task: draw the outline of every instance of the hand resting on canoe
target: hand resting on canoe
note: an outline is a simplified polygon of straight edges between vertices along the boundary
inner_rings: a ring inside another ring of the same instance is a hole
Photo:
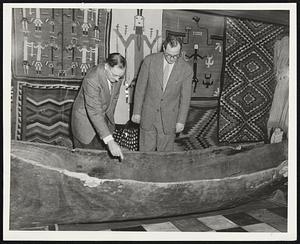
[[[121,161],[125,158],[124,157],[120,146],[112,139],[113,140],[109,140],[107,143],[109,150],[113,156],[118,157],[122,160]]]

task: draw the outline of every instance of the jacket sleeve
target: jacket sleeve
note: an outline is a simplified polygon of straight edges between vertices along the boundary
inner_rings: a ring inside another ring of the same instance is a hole
[[[177,123],[180,123],[185,124],[189,108],[191,98],[192,86],[192,81],[193,73],[191,67],[188,65],[185,72],[181,89],[180,94],[179,111],[177,121]]]
[[[135,89],[134,94],[134,103],[133,114],[136,114],[141,115],[142,106],[144,101],[144,98],[148,80],[149,74],[150,58],[148,58],[146,57],[143,62],[139,73]]]
[[[96,77],[94,77],[88,76],[90,77],[86,77],[83,83],[83,92],[85,103],[85,107],[89,118],[94,128],[97,132],[101,139],[111,134],[106,122],[105,113],[102,106],[103,102],[101,100],[100,95],[101,91],[101,87],[97,84]]]

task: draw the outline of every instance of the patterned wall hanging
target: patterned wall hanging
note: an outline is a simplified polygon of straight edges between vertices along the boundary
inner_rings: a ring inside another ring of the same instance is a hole
[[[69,146],[71,141],[70,126],[70,115],[71,107],[81,83],[83,77],[90,67],[104,60],[108,52],[111,17],[111,11],[104,9],[51,9],[37,8],[33,9],[26,8],[22,9],[13,9],[12,42],[12,117],[12,139],[31,141],[65,145]]]
[[[74,78],[81,79],[86,73],[91,66],[96,65],[105,58],[107,47],[107,29],[109,29],[110,17],[110,11],[103,9],[55,9],[33,8],[25,8],[21,9],[13,9],[13,32],[14,36],[13,53],[13,73],[16,77],[59,78]]]
[[[120,94],[115,113],[115,121],[119,124],[126,124],[130,117],[130,110],[133,99],[133,92],[139,69],[144,57],[151,53],[155,53],[160,51],[161,47],[162,12],[160,9],[153,10],[145,9],[112,9],[112,23],[110,39],[110,52],[119,52],[127,59],[127,67],[125,76],[126,78],[121,87]]]
[[[282,36],[285,31],[283,26],[269,24],[248,20],[244,20],[232,18],[226,18],[226,40],[224,82],[222,88],[220,100],[219,123],[219,141],[228,143],[243,142],[253,142],[265,140],[267,135],[266,130],[266,126],[273,95],[275,83],[273,64],[273,54],[274,42]]]
[[[175,10],[163,10],[163,40],[168,35],[174,35],[182,37],[183,45],[183,55],[186,61],[190,63],[193,68],[194,74],[193,79],[193,83],[192,101],[212,101],[211,105],[216,105],[218,101],[222,66],[223,56],[224,21],[224,17],[209,15],[191,11]]]
[[[51,85],[23,82],[19,82],[17,87],[16,108],[16,119],[17,123],[15,135],[17,140],[22,140],[34,142],[46,143],[62,145],[72,147],[72,144],[70,130],[70,115],[73,102],[79,88],[77,85],[63,85],[57,84]]]

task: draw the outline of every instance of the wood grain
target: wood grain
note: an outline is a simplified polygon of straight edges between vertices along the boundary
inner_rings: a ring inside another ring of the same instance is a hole
[[[282,163],[287,157],[287,143],[282,143],[266,145],[246,146],[240,150],[236,150],[230,147],[223,147],[207,149],[200,151],[161,153],[156,152],[148,153],[129,152],[125,154],[125,160],[121,163],[116,159],[111,159],[105,151],[87,150],[72,150],[62,147],[43,144],[12,141],[11,148],[11,177],[10,200],[10,228],[15,230],[24,228],[54,224],[86,223],[148,218],[170,216],[210,211],[232,207],[269,193],[273,186],[284,179],[279,172]]]

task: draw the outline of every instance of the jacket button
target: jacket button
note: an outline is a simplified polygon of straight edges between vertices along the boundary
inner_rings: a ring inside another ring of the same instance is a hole
[[[159,109],[157,109],[157,112],[159,112]]]
[[[163,101],[163,99],[160,100]]]

